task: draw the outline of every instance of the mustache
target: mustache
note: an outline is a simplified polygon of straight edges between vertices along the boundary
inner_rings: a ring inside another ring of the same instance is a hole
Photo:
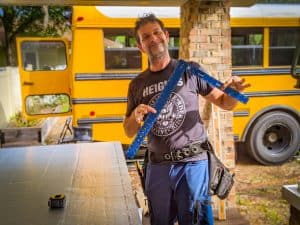
[[[156,42],[152,42],[150,45],[150,47],[152,47],[160,45],[164,45],[164,43],[160,41]]]

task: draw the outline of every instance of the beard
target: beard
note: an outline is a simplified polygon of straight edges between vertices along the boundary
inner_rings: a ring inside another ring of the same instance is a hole
[[[149,47],[149,56],[152,60],[159,59],[166,55],[166,54],[168,50],[168,48],[167,44],[163,43],[156,43],[158,44],[153,44],[153,45]]]

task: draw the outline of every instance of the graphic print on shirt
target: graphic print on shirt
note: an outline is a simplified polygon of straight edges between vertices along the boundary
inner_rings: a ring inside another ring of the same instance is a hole
[[[150,85],[145,87],[143,90],[143,97],[150,96],[148,95],[155,94],[162,91],[166,85],[167,84],[167,80],[166,80],[164,81],[163,81],[156,83]],[[178,88],[179,87],[183,86],[183,82],[182,78],[180,78],[177,84]]]
[[[170,135],[178,130],[181,126],[184,120],[186,112],[185,105],[182,97],[176,93],[172,92],[169,98],[169,99],[160,113],[156,121],[151,130],[155,136],[166,136]],[[154,105],[158,98],[160,94],[155,94],[149,102],[150,107],[151,106],[155,106]]]

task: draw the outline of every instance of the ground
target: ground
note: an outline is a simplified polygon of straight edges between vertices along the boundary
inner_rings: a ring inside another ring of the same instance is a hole
[[[295,157],[290,161],[278,166],[264,166],[259,164],[253,160],[246,154],[242,154],[238,159],[235,171],[236,175],[236,182],[235,186],[236,190],[236,200],[237,206],[241,214],[245,216],[245,218],[249,220],[251,225],[288,225],[289,215],[289,206],[287,202],[281,198],[281,191],[282,185],[291,184],[297,184],[300,180],[300,161]]]
[[[300,159],[294,158],[290,161],[278,166],[263,166],[253,160],[244,152],[241,149],[238,153],[237,163],[235,169],[235,184],[236,206],[238,211],[245,219],[249,221],[250,225],[288,225],[289,215],[289,206],[287,202],[281,198],[281,191],[282,185],[291,184],[297,184],[300,180]],[[64,124],[65,118],[63,118],[58,121],[50,135],[47,139],[47,144],[56,143]],[[132,183],[133,191],[141,191],[140,181],[133,163],[128,163],[129,173],[132,179]],[[219,224],[226,224],[224,223],[216,223]]]

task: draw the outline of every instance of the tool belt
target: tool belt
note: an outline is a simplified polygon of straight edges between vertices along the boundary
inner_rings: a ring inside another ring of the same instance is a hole
[[[151,162],[158,163],[166,161],[173,162],[178,162],[184,160],[182,159],[190,158],[194,156],[198,155],[208,150],[209,146],[209,144],[207,141],[202,143],[201,142],[193,143],[180,149],[177,149],[167,153],[162,153],[150,152],[149,157]]]
[[[227,198],[233,186],[234,182],[234,175],[230,171],[218,158],[215,154],[213,149],[210,143],[207,141],[203,143],[193,143],[189,145],[184,147],[181,149],[175,150],[169,153],[160,153],[150,152],[149,157],[150,161],[155,163],[164,162],[178,162],[184,159],[198,155],[204,152],[208,155],[209,169],[209,195],[217,195],[221,199]]]
[[[228,168],[220,161],[213,151],[207,151],[208,156],[209,168],[209,178],[210,176],[209,183],[209,194],[212,195],[217,195],[220,199],[224,199],[227,198],[233,186],[234,182],[234,174],[232,174]]]

